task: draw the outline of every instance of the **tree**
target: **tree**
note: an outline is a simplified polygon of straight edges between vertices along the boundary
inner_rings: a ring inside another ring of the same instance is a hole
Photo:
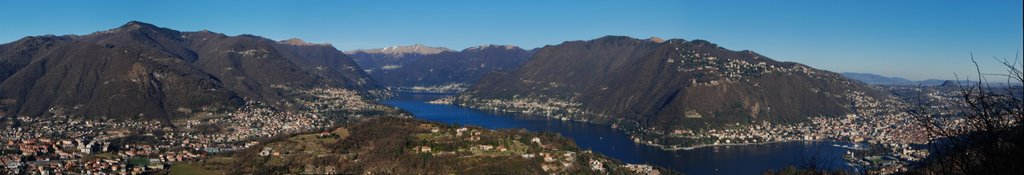
[[[958,76],[956,105],[951,108],[956,112],[951,115],[944,114],[928,107],[930,102],[926,102],[920,97],[916,108],[909,112],[918,123],[937,139],[932,140],[932,153],[928,161],[914,172],[926,174],[1024,174],[1024,166],[1019,165],[1024,162],[1024,133],[1021,125],[1024,120],[1024,99],[1024,89],[1019,85],[1024,84],[1024,74],[1021,70],[1024,64],[1017,55],[1013,61],[995,58],[1007,68],[1007,74],[986,74],[981,71],[972,53],[971,60],[976,69],[978,81],[960,82]],[[1006,84],[989,84],[989,77],[1006,78]]]

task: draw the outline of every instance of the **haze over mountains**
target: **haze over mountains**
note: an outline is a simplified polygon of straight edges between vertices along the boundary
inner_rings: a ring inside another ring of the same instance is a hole
[[[488,73],[495,71],[512,70],[517,68],[532,55],[532,51],[525,50],[516,46],[506,45],[483,45],[464,49],[460,51],[454,51],[446,48],[418,45],[399,46],[377,49],[347,51],[361,66],[365,67],[370,76],[384,86],[393,87],[399,90],[452,92],[461,91]]]
[[[350,56],[368,72],[378,71],[384,69],[393,69],[414,61],[418,60],[426,55],[436,54],[447,51],[452,51],[451,49],[440,47],[431,47],[419,44],[413,44],[415,45],[403,46],[395,46],[384,48],[370,49],[366,49],[347,51],[344,53]]]
[[[624,119],[638,122],[643,126],[652,126],[656,128],[699,127],[737,122],[766,121],[782,122],[803,120],[813,116],[832,116],[852,113],[853,102],[874,100],[883,96],[859,82],[850,80],[837,73],[816,69],[797,63],[776,61],[751,51],[732,51],[703,40],[688,41],[680,39],[667,40],[651,39],[644,40],[620,36],[609,36],[587,41],[570,41],[540,49],[516,71],[489,74],[460,95],[455,103],[478,108],[511,109],[545,115],[572,117],[585,116],[580,120],[597,121],[615,121]]]
[[[165,119],[198,111],[239,107],[246,99],[259,101],[280,109],[288,109],[293,106],[285,101],[287,88],[335,87],[355,90],[365,94],[380,88],[353,60],[329,45],[311,44],[296,40],[279,42],[252,35],[229,36],[208,31],[182,32],[132,20],[120,27],[81,36],[72,35],[58,36],[35,36],[0,45],[0,100],[0,108],[4,113],[33,116],[60,114],[94,116]]]
[[[957,83],[966,84],[975,83],[978,81],[960,80],[952,80],[930,79],[918,81],[913,81],[909,80],[899,77],[888,77],[880,75],[868,73],[863,73],[845,72],[841,74],[848,78],[863,82],[864,83],[875,85],[894,85],[933,86],[952,85]],[[1000,86],[1007,85],[1020,85],[1016,83],[1009,84],[1005,82],[993,81],[987,82],[992,85],[996,85]]]
[[[913,81],[898,77],[889,77],[873,74],[867,73],[863,73],[845,72],[841,74],[848,78],[863,82],[863,83],[879,85],[904,85],[915,84],[915,82]]]

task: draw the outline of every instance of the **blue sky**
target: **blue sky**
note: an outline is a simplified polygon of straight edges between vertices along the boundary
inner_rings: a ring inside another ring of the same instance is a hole
[[[140,0],[78,1],[32,1],[0,1],[0,44],[26,36],[49,34],[84,34],[116,27],[130,20],[137,20],[182,31],[194,31],[206,29],[231,35],[253,34],[279,40],[296,37],[312,42],[330,43],[341,50],[382,47],[417,43],[459,49],[482,44],[510,44],[530,48],[556,44],[569,40],[588,40],[607,35],[621,35],[643,38],[654,36],[663,38],[704,39],[734,50],[752,50],[778,60],[800,62],[817,68],[840,72],[867,72],[890,76],[899,76],[917,80],[930,78],[951,79],[954,73],[973,76],[968,54],[972,52],[981,61],[983,72],[999,73],[1003,70],[991,57],[1011,58],[1022,49],[1022,0],[968,1],[964,0],[836,1],[804,0],[762,1],[610,1],[597,0],[577,1],[548,0],[544,1],[314,1],[144,1]]]

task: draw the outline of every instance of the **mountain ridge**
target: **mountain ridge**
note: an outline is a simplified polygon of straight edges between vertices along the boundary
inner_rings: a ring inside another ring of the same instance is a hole
[[[852,112],[849,105],[857,95],[846,91],[873,91],[862,84],[850,81],[838,74],[816,69],[797,63],[776,61],[751,51],[733,51],[704,40],[672,39],[658,42],[622,36],[607,36],[587,41],[570,41],[542,48],[517,70],[487,75],[460,95],[455,103],[474,108],[511,110],[577,120],[614,122],[624,119],[638,122],[642,126],[659,128],[704,127],[708,122],[720,124],[724,123],[762,121],[790,122],[803,120],[810,116],[827,115],[834,116]]]
[[[380,89],[350,58],[329,46],[301,46],[283,45],[269,39],[252,35],[229,36],[208,31],[182,32],[137,21],[131,21],[119,27],[80,36],[76,35],[26,37],[0,46],[0,76],[0,108],[5,113],[34,116],[57,115],[106,116],[116,118],[166,119],[183,116],[196,111],[237,108],[247,99],[263,102],[280,109],[289,109],[295,106],[286,101],[282,87],[306,88],[319,87],[333,87],[350,89],[369,94],[371,90]]]
[[[887,85],[908,86],[945,86],[950,84],[948,83],[957,83],[967,85],[978,83],[978,81],[972,80],[953,80],[933,79],[929,79],[917,81],[908,80],[900,77],[890,77],[869,73],[848,72],[844,72],[843,75],[847,77],[867,84],[889,86]],[[993,82],[984,83],[988,85],[999,86],[1019,86],[1019,83]]]
[[[355,50],[345,51],[346,54],[364,53],[373,54],[390,54],[400,56],[404,54],[421,54],[426,55],[431,54],[435,54],[447,51],[455,51],[444,47],[434,47],[428,46],[421,44],[413,44],[411,45],[406,45],[392,46],[383,48],[367,49],[359,49]]]
[[[468,86],[486,74],[495,71],[511,70],[516,68],[534,52],[512,45],[504,45],[486,44],[467,48],[457,51],[448,50],[431,54],[417,54],[393,55],[356,53],[351,55],[359,64],[367,69],[371,77],[381,83],[381,85],[404,91],[417,91],[450,92],[460,91]],[[419,46],[426,48],[441,48],[439,47]]]

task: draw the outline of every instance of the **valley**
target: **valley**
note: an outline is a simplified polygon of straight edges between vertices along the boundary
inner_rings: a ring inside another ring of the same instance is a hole
[[[1022,174],[1024,158],[1024,61],[1012,50],[1021,50],[1021,2],[899,1],[628,1],[265,1],[108,1],[0,1],[0,16],[6,17],[0,29],[0,174],[171,174],[632,174],[647,175],[682,174],[848,175],[853,174]]]
[[[460,51],[456,51],[445,48],[431,47],[417,44],[409,46],[395,46],[386,48],[347,51],[360,66],[365,67],[371,78],[378,81],[381,85],[400,92],[419,92],[452,93],[463,91],[483,76],[495,71],[509,71],[517,68],[533,54],[534,50],[525,50],[516,46],[506,45],[484,45],[467,48]]]

